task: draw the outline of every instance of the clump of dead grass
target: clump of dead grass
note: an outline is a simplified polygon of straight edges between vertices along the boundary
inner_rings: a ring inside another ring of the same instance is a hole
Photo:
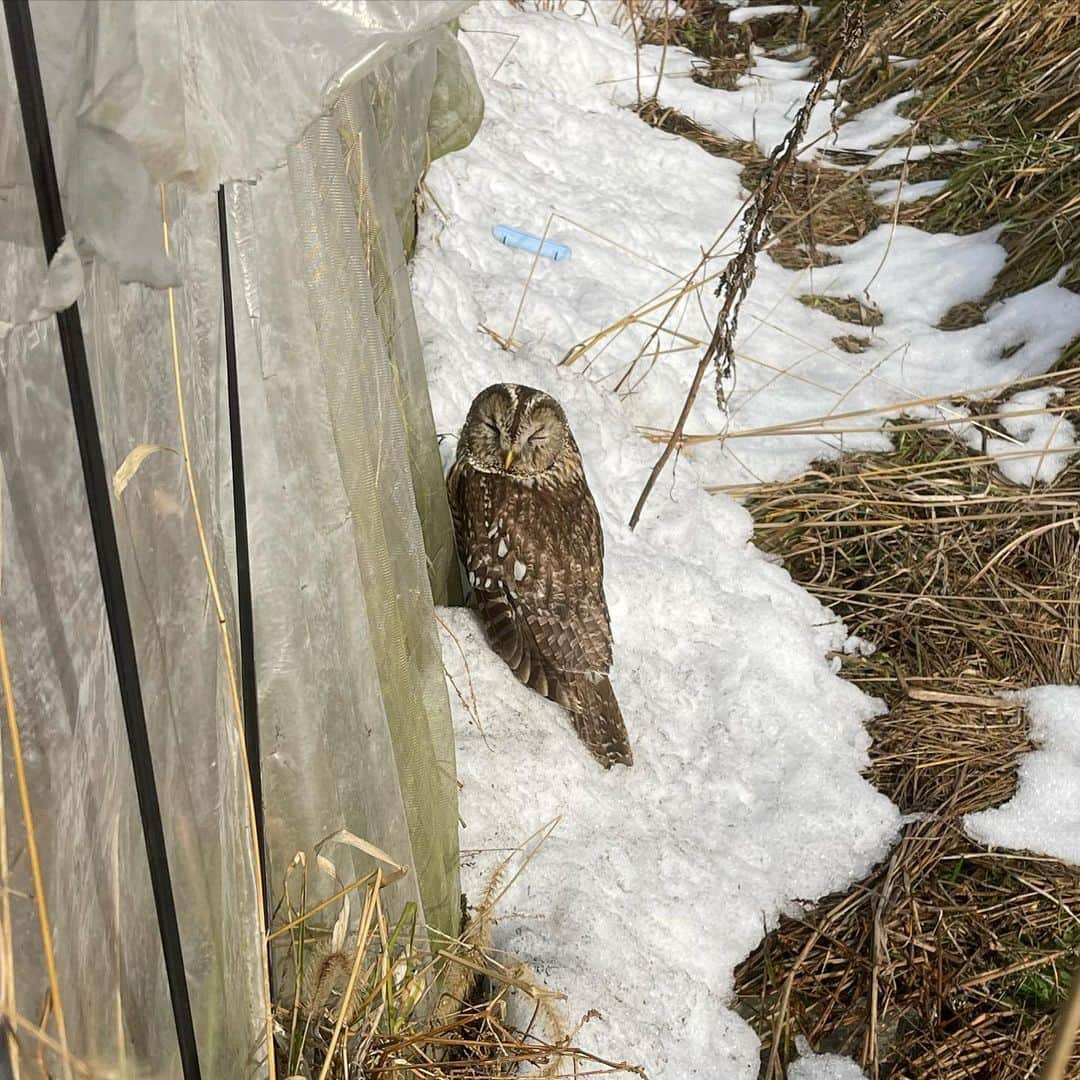
[[[743,163],[759,160],[762,156],[755,144],[723,137],[698,124],[688,116],[672,108],[662,106],[654,99],[648,99],[633,109],[645,122],[660,130],[687,138],[711,154]]]
[[[571,1045],[579,1027],[569,1031],[561,1007],[562,995],[542,988],[528,966],[494,948],[491,931],[499,901],[553,828],[554,822],[528,841],[533,844],[511,876],[509,858],[496,868],[474,910],[463,912],[463,928],[458,940],[432,940],[417,920],[416,904],[407,903],[396,920],[390,921],[383,891],[407,873],[377,849],[344,831],[326,839],[315,850],[315,867],[337,887],[328,899],[314,904],[307,858],[299,853],[288,870],[272,936],[279,988],[273,1011],[278,1076],[342,1080],[349,1076],[436,1080],[527,1075],[552,1078],[585,1075],[645,1075],[641,1067],[602,1059]],[[376,868],[345,887],[325,849],[334,843],[354,847],[376,863]],[[355,903],[359,903],[359,919],[352,918]]]
[[[797,160],[785,178],[772,217],[775,238],[766,249],[774,260],[789,269],[826,266],[840,261],[833,255],[820,249],[819,245],[847,245],[860,239],[886,219],[885,210],[873,201],[864,176],[826,167],[817,162]],[[763,156],[747,165],[742,174],[743,183],[753,191],[765,166]]]
[[[985,312],[989,302],[965,301],[952,306],[937,323],[937,329],[948,330],[957,330],[970,328],[985,322]]]
[[[640,21],[639,43],[661,46],[679,46],[695,54],[698,60],[692,67],[692,78],[700,84],[719,89],[733,89],[737,87],[739,78],[748,71],[752,63],[750,50],[754,40],[748,25],[730,23],[728,8],[702,0],[689,0],[678,6],[682,9],[677,17],[659,12],[644,16]]]
[[[764,1035],[765,1078],[781,1077],[796,1034],[804,1034],[816,1049],[849,1054],[862,1062],[869,1076],[909,1080],[1008,1080],[1033,1075],[1054,1042],[1054,1012],[1065,996],[1080,944],[1080,926],[1074,914],[1080,895],[1075,869],[1053,860],[982,849],[968,841],[951,816],[909,824],[890,858],[855,889],[826,899],[804,918],[786,918],[735,974],[740,1010]]]
[[[841,321],[857,325],[873,327],[880,325],[882,321],[882,315],[879,309],[855,297],[838,297],[820,294],[805,294],[798,297],[799,301],[806,306],[826,313]]]
[[[1075,868],[1049,858],[987,849],[966,838],[963,815],[1006,801],[1014,791],[1017,755],[1032,747],[1018,704],[1000,697],[1000,691],[1053,682],[1075,682],[1080,672],[1080,550],[1076,509],[1080,488],[1080,462],[1071,462],[1052,483],[1024,489],[1006,482],[988,457],[973,452],[947,431],[918,422],[898,422],[893,453],[848,455],[789,482],[757,487],[749,496],[759,546],[782,557],[792,576],[843,617],[850,630],[875,648],[841,658],[845,676],[885,702],[888,711],[868,725],[873,740],[869,778],[907,813],[918,814],[888,859],[855,887],[815,905],[801,918],[785,918],[735,973],[740,1008],[764,1037],[763,1077],[778,1080],[792,1055],[794,1036],[804,1034],[815,1048],[853,1054],[873,1077],[996,1080],[1033,1075],[1054,1041],[1054,1019],[1080,955],[1080,875]],[[1060,373],[1067,416],[1080,414],[1080,374]],[[982,402],[983,425],[994,429],[994,405]]]
[[[871,345],[871,339],[863,335],[846,334],[833,337],[832,341],[835,346],[845,352],[851,354],[860,354],[868,350]]]

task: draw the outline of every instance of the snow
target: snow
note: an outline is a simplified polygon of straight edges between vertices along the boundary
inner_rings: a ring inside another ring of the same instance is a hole
[[[988,291],[1005,261],[1005,251],[995,240],[1001,230],[996,228],[968,236],[925,232],[911,226],[883,224],[855,243],[842,248],[825,246],[824,250],[844,256],[840,265],[822,268],[815,283],[815,291],[828,295],[849,296],[869,295],[884,314],[886,326],[897,322],[905,326],[932,326],[956,304]],[[925,274],[927,267],[935,267],[933,289],[913,289],[911,285]]]
[[[1041,686],[1016,695],[1026,705],[1032,737],[1041,747],[1020,760],[1017,791],[1011,800],[996,808],[967,815],[964,829],[978,842],[997,847],[1031,851],[1080,865],[1080,686]]]
[[[695,57],[685,49],[668,47],[665,58],[663,47],[649,45],[641,49],[642,83],[647,96],[653,90],[662,57],[665,73],[660,96],[663,105],[672,107],[725,138],[756,143],[763,152],[769,152],[786,134],[812,86],[808,76],[811,65],[805,60],[783,60],[763,57],[754,49],[755,64],[747,74],[740,77],[736,90],[721,91],[696,83],[689,77]],[[815,107],[807,128],[804,157],[812,155],[814,145],[831,138],[831,111],[834,103],[826,98]],[[620,80],[611,84],[615,102],[629,105],[635,100],[636,82],[633,49],[619,58],[619,69],[625,73]],[[835,93],[838,84],[833,82],[828,85],[829,94]]]
[[[980,144],[975,140],[956,141],[947,139],[935,144],[894,145],[879,151],[865,150],[866,168],[876,170],[925,160],[936,155],[950,154],[976,150]],[[860,149],[849,145],[848,149]],[[843,168],[842,162],[836,166]]]
[[[845,122],[835,145],[844,149],[865,150],[904,134],[910,126],[910,121],[899,114],[898,109],[900,105],[919,96],[916,91],[906,91],[893,96],[880,103],[865,110]]]
[[[987,437],[985,431],[970,429],[965,434],[966,441],[975,449],[996,459],[997,466],[1007,479],[1018,485],[1030,485],[1036,482],[1049,483],[1065,468],[1078,445],[1076,428],[1064,415],[1046,411],[1062,394],[1062,390],[1051,387],[1036,387],[1016,392],[998,408],[1000,425],[1007,437]]]
[[[448,465],[471,398],[492,381],[516,381],[543,388],[562,402],[580,447],[608,541],[605,582],[615,638],[614,682],[635,750],[634,769],[602,772],[577,741],[562,710],[521,686],[487,646],[470,611],[445,610],[444,663],[453,682],[467,895],[477,897],[497,863],[550,821],[558,823],[505,898],[495,944],[524,958],[551,987],[566,991],[569,1022],[597,1007],[606,1019],[586,1026],[578,1040],[605,1056],[639,1058],[653,1079],[756,1076],[758,1039],[729,1007],[734,968],[782,912],[856,880],[887,852],[898,825],[898,811],[861,777],[869,743],[863,726],[879,706],[836,676],[835,652],[861,647],[832,615],[750,544],[751,518],[734,500],[705,494],[703,485],[788,476],[843,447],[886,448],[883,421],[930,395],[944,398],[933,415],[954,415],[947,398],[974,387],[991,397],[1006,380],[1046,370],[1080,327],[1080,298],[1051,282],[990,308],[985,323],[959,332],[934,328],[951,305],[983,296],[1005,257],[993,231],[963,238],[883,226],[852,246],[832,250],[839,263],[808,272],[788,271],[764,257],[739,322],[736,387],[726,422],[706,388],[692,411],[688,431],[725,436],[684,451],[662,476],[634,533],[626,522],[659,450],[641,431],[671,427],[717,310],[710,286],[678,298],[703,253],[727,230],[704,272],[715,275],[732,249],[744,197],[739,165],[644,124],[626,107],[636,100],[635,48],[624,30],[558,12],[537,13],[486,2],[461,20],[486,100],[485,122],[472,145],[433,164],[427,176],[413,284],[436,421]],[[786,131],[808,88],[805,64],[761,58],[735,91],[716,91],[689,80],[690,53],[669,48],[658,97],[713,129],[770,147]],[[798,300],[807,293],[857,297],[882,311],[882,325],[854,329]],[[572,246],[570,261],[536,260],[491,238],[495,223],[523,229]],[[872,145],[896,130],[896,102],[856,128],[857,142]],[[646,47],[641,58],[643,94],[656,88],[661,49]],[[867,352],[849,356],[831,338],[853,331],[871,338]],[[831,140],[827,100],[812,121],[811,140]],[[810,1059],[806,1076],[843,1076],[836,1061]],[[646,357],[641,353],[667,309],[673,314]],[[561,364],[576,344],[595,342],[574,364]],[[785,423],[801,425],[797,434],[760,434]],[[805,430],[814,417],[825,417],[821,432]]]
[[[940,179],[901,184],[900,180],[889,180],[871,182],[869,188],[877,203],[884,205],[892,205],[897,201],[898,191],[900,203],[906,204],[939,194],[948,186],[948,179]]]
[[[814,5],[780,4],[778,5],[763,5],[752,7],[742,7],[734,8],[729,12],[728,21],[734,24],[742,24],[755,19],[781,15],[799,15],[805,12],[813,19],[819,12],[819,7]]]
[[[795,1043],[800,1056],[787,1071],[788,1080],[865,1080],[865,1073],[849,1058],[833,1054],[814,1054],[809,1051],[808,1044],[804,1037],[798,1036]]]

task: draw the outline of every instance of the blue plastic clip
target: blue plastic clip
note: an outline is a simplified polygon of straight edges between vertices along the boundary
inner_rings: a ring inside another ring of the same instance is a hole
[[[540,237],[505,225],[497,225],[492,228],[492,233],[495,239],[508,246],[525,250],[534,254],[538,252],[542,256],[557,261],[567,260],[571,258],[571,248],[564,244],[549,240],[544,240]]]

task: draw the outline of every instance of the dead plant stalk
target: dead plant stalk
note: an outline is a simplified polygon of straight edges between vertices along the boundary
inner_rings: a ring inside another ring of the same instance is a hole
[[[810,118],[828,83],[862,41],[864,0],[844,0],[844,22],[840,44],[813,84],[792,126],[771,154],[759,186],[744,216],[739,249],[722,271],[716,293],[721,300],[721,306],[709,344],[699,363],[682,409],[671,436],[649,475],[632,513],[629,524],[631,530],[635,529],[648,498],[667,462],[678,445],[706,372],[715,364],[717,399],[721,409],[725,408],[724,382],[734,373],[734,343],[740,307],[755,277],[757,254],[768,238],[771,212],[777,201],[783,180],[801,147]]]

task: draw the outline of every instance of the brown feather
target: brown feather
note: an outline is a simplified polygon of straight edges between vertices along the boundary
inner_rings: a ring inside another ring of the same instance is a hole
[[[457,544],[489,644],[523,683],[566,708],[580,738],[603,766],[633,763],[629,739],[608,675],[613,660],[610,622],[603,589],[603,536],[599,516],[585,479],[579,452],[558,405],[546,396],[523,387],[502,386],[484,391],[473,404],[447,482]],[[469,434],[480,401],[490,394],[501,394],[515,407],[514,426],[522,424],[522,401],[544,401],[546,408],[556,411],[564,426],[560,453],[549,468],[537,473],[520,475],[502,469],[495,454],[480,462],[470,447],[479,440]]]

